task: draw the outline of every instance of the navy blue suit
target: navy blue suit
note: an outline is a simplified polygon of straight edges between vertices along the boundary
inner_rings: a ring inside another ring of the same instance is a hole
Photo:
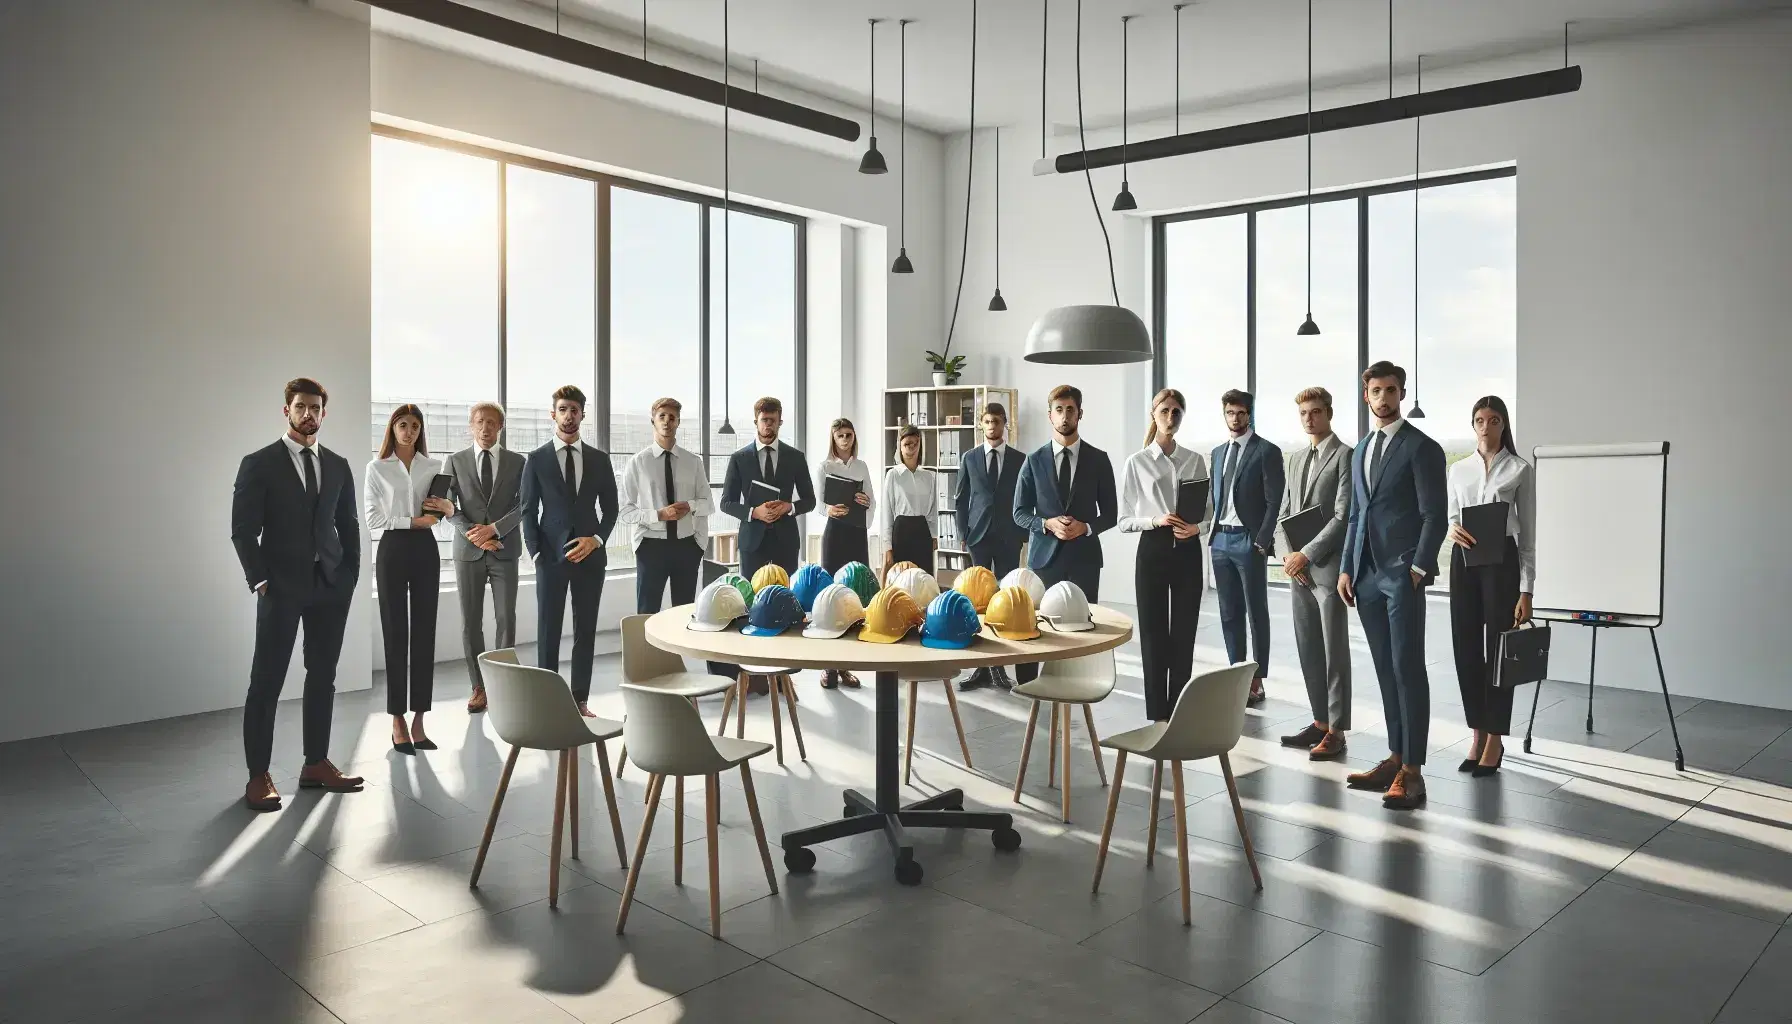
[[[1252,659],[1257,665],[1258,678],[1267,674],[1271,633],[1267,600],[1267,553],[1272,549],[1284,486],[1284,466],[1281,449],[1254,432],[1240,448],[1234,465],[1227,466],[1227,453],[1235,442],[1229,441],[1213,450],[1210,461],[1215,521],[1210,541],[1224,639],[1230,663],[1246,661],[1246,622],[1248,616]],[[1219,523],[1229,499],[1243,527],[1226,527]]]
[[[1371,486],[1363,467],[1374,454],[1375,432],[1356,446],[1351,465],[1352,499],[1340,572],[1350,577],[1382,693],[1390,751],[1414,766],[1425,763],[1429,720],[1429,686],[1424,657],[1426,600],[1421,587],[1414,585],[1415,571],[1422,587],[1436,579],[1438,557],[1447,529],[1446,457],[1440,445],[1409,423],[1404,423],[1384,445]]]
[[[796,517],[812,511],[816,504],[813,481],[803,452],[781,441],[777,443],[773,479],[764,481],[775,487],[781,499],[791,501],[794,509],[775,523],[769,525],[751,517],[752,509],[773,497],[771,493],[751,483],[763,479],[763,468],[755,440],[738,450],[730,457],[718,505],[723,512],[739,520],[739,553],[741,574],[750,578],[759,567],[768,563],[778,564],[790,574],[795,574],[801,555],[801,534]]]
[[[961,455],[954,500],[954,513],[960,537],[970,552],[972,564],[990,567],[1000,579],[1018,567],[1019,553],[1027,535],[1025,530],[1015,523],[1013,513],[1014,495],[1026,458],[1025,454],[1007,444],[1001,454],[999,477],[992,477],[989,471],[989,451],[983,445]]]
[[[1047,443],[1028,455],[1016,486],[1012,509],[1015,524],[1030,533],[1028,564],[1048,585],[1066,580],[1076,583],[1092,603],[1098,603],[1100,572],[1103,562],[1099,535],[1117,525],[1118,502],[1114,474],[1107,454],[1084,441],[1080,443],[1069,498],[1059,495],[1052,442]],[[1090,531],[1072,541],[1061,541],[1044,529],[1045,521],[1065,514],[1088,525]]]
[[[573,660],[570,683],[576,701],[588,700],[593,665],[595,633],[607,565],[607,545],[618,515],[619,505],[616,482],[608,454],[582,443],[577,493],[567,486],[563,465],[556,457],[556,441],[551,441],[528,454],[522,477],[523,531],[525,544],[535,564],[538,607],[538,666],[558,672],[564,607],[570,589],[573,617]],[[566,561],[566,546],[574,537],[597,536],[605,543],[579,563]]]

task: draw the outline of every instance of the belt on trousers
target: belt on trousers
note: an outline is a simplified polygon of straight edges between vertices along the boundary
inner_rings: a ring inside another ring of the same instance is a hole
[[[1214,528],[1217,532],[1242,534],[1250,532],[1243,526],[1217,525]]]

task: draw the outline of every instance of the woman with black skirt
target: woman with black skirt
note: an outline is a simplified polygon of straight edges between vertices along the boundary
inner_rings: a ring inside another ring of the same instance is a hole
[[[1487,395],[1474,404],[1471,423],[1477,439],[1477,452],[1453,464],[1448,475],[1450,538],[1454,545],[1451,562],[1450,601],[1454,653],[1466,721],[1474,731],[1469,755],[1458,768],[1479,778],[1496,774],[1503,759],[1503,738],[1509,734],[1514,697],[1510,688],[1495,687],[1500,634],[1530,620],[1535,564],[1535,510],[1534,477],[1531,465],[1516,454],[1507,407],[1499,397]],[[1497,501],[1509,503],[1506,526],[1500,537],[1474,537],[1462,526],[1462,509]],[[1502,556],[1496,564],[1467,566],[1464,553],[1480,544],[1498,545]]]
[[[829,476],[855,481],[858,489],[853,499],[868,517],[875,504],[868,465],[856,456],[858,444],[854,426],[848,418],[838,418],[829,425],[830,445],[828,454],[817,467],[815,489],[818,499],[825,499]],[[831,576],[854,561],[870,565],[868,530],[865,525],[855,525],[847,519],[849,508],[846,504],[827,505],[823,503],[826,517],[821,544],[821,564]],[[855,675],[843,670],[824,670],[822,687],[831,689],[840,684],[855,687],[860,685]]]
[[[1131,454],[1124,465],[1118,524],[1120,531],[1140,534],[1135,563],[1135,588],[1147,715],[1151,721],[1167,721],[1181,690],[1192,674],[1193,654],[1204,582],[1201,531],[1212,515],[1211,496],[1199,522],[1189,524],[1176,514],[1179,489],[1184,482],[1209,480],[1207,461],[1199,452],[1174,442],[1187,407],[1181,392],[1166,388],[1155,395],[1144,449]]]
[[[889,543],[886,565],[909,560],[930,573],[934,572],[934,555],[938,505],[935,470],[921,468],[922,440],[920,431],[914,425],[905,425],[898,431],[896,456],[899,463],[887,472],[883,487]]]
[[[388,686],[388,712],[392,717],[392,744],[402,754],[437,748],[424,732],[424,716],[432,701],[436,621],[440,573],[440,557],[432,528],[455,511],[448,499],[428,497],[431,484],[444,463],[428,456],[421,409],[406,403],[392,413],[377,457],[367,466],[365,510],[369,529],[381,532],[376,554],[376,577]],[[414,716],[407,728],[406,709]]]

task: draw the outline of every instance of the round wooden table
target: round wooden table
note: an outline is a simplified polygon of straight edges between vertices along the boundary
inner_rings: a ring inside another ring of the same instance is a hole
[[[900,803],[898,679],[949,679],[962,670],[1081,657],[1118,648],[1133,636],[1132,622],[1125,615],[1104,607],[1092,607],[1095,629],[1081,632],[1058,632],[1043,626],[1038,640],[1002,641],[986,627],[970,647],[960,650],[924,648],[916,631],[895,645],[858,641],[856,628],[836,640],[806,638],[797,626],[777,637],[753,637],[733,629],[711,633],[688,629],[692,605],[682,605],[653,614],[644,627],[647,640],[660,649],[698,660],[743,664],[769,664],[802,669],[847,669],[876,673],[876,710],[875,789],[872,798],[850,788],[843,793],[844,813],[840,820],[783,834],[781,841],[788,870],[800,873],[814,869],[815,856],[808,846],[879,829],[885,833],[895,859],[896,879],[903,884],[917,885],[923,876],[904,827],[967,828],[990,831],[997,849],[1015,850],[1021,841],[1008,812],[965,812],[962,790],[951,789],[906,806]]]

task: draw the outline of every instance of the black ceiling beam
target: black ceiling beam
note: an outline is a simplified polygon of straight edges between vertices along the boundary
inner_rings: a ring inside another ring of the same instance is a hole
[[[1311,115],[1311,132],[1317,134],[1575,92],[1582,86],[1582,71],[1578,65],[1542,72],[1314,111]],[[1304,112],[1282,117],[1115,146],[1068,153],[1035,164],[1035,173],[1066,173],[1177,156],[1306,136],[1310,117]]]
[[[726,102],[733,110],[851,142],[858,141],[862,127],[855,121],[642,59],[637,56],[604,48],[447,0],[363,0],[367,5],[576,66],[720,106]]]

